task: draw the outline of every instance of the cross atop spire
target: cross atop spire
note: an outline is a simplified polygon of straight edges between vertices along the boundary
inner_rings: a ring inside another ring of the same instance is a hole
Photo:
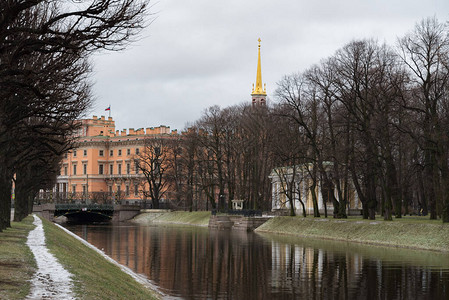
[[[253,96],[256,95],[261,95],[266,96],[266,89],[265,84],[263,90],[262,88],[262,83],[261,64],[260,45],[261,40],[259,37],[258,42],[259,42],[258,47],[258,59],[257,70],[255,87],[253,83],[253,87],[251,95]]]

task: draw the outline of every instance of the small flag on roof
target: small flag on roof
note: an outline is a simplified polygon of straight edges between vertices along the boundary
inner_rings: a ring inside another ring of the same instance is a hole
[[[109,106],[104,110],[106,111],[110,111],[110,106]]]

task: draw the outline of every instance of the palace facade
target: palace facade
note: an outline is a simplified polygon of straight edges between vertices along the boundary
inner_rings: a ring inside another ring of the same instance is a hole
[[[93,116],[93,118],[80,120],[81,126],[76,135],[75,148],[66,154],[61,163],[61,170],[56,183],[55,191],[65,199],[70,198],[77,200],[89,197],[97,202],[107,199],[122,203],[134,203],[144,199],[139,189],[145,178],[135,164],[135,159],[144,148],[145,139],[170,137],[178,134],[176,130],[171,131],[169,127],[162,125],[158,127],[132,129],[119,131],[115,129],[115,121],[111,118]]]

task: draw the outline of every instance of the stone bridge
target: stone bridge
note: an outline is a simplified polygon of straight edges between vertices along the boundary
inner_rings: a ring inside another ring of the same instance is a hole
[[[98,197],[98,195],[84,195],[84,197],[74,197],[78,195],[66,194],[71,197],[64,197],[64,195],[54,193],[50,194],[46,193],[44,197],[37,197],[32,211],[51,221],[53,221],[56,217],[65,216],[69,221],[80,222],[104,222],[109,221],[118,222],[128,220],[140,213],[141,205],[126,204],[122,204],[114,199],[109,199],[106,197]]]

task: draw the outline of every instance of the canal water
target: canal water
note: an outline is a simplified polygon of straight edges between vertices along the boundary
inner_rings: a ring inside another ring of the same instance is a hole
[[[156,285],[170,299],[383,299],[449,299],[449,255],[435,252],[379,247],[328,241],[306,239],[232,231],[210,231],[206,228],[188,227],[190,228],[127,224],[109,225],[65,225],[68,229],[102,250],[109,256],[138,273],[143,274]]]

